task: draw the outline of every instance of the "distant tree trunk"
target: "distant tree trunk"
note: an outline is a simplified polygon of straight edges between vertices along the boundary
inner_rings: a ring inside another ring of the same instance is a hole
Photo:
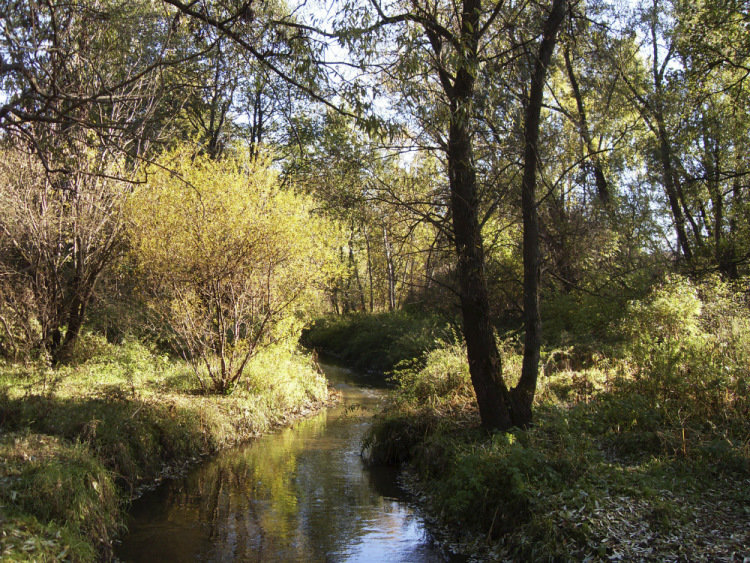
[[[383,225],[383,241],[386,260],[386,264],[388,287],[388,305],[390,312],[396,309],[396,276],[393,258],[392,246],[388,236],[388,230],[386,225]]]
[[[350,264],[353,269],[358,291],[360,298],[361,308],[362,312],[366,310],[364,290],[359,273],[358,265],[355,259],[353,248],[352,246],[355,226],[352,223],[351,230],[351,235],[348,243],[349,249],[349,258]]]
[[[662,176],[664,187],[675,223],[675,229],[679,246],[685,259],[690,266],[693,261],[693,254],[685,226],[686,221],[680,201],[677,185],[675,181],[675,172],[672,160],[672,152],[663,116],[659,110],[656,116],[658,140],[658,151],[660,163],[662,167]]]
[[[367,259],[367,265],[369,288],[369,311],[371,314],[374,310],[374,297],[373,274],[373,269],[371,253],[371,247],[369,235],[365,225],[363,233],[365,238]]]
[[[208,154],[215,158],[220,158],[224,148],[222,141],[227,118],[231,103],[232,95],[236,86],[235,82],[228,84],[220,79],[225,68],[224,57],[220,43],[218,49],[215,59],[214,78],[212,84],[212,92],[209,109],[208,122],[205,126],[205,134],[208,140],[208,144],[207,148]]]
[[[435,252],[435,248],[438,243],[440,232],[438,232],[433,239],[428,249],[427,257],[425,261],[424,271],[425,281],[422,291],[422,299],[427,299],[429,295],[430,290],[435,268],[433,262],[433,256]]]
[[[528,426],[532,420],[532,404],[537,385],[541,340],[541,320],[539,310],[540,255],[539,248],[539,228],[536,195],[536,171],[539,161],[538,144],[541,110],[548,66],[555,46],[557,34],[564,17],[566,9],[566,0],[554,0],[550,14],[543,27],[543,34],[535,64],[525,115],[524,138],[524,169],[522,183],[523,243],[524,281],[524,312],[525,336],[522,374],[519,383],[511,392],[512,404],[512,424],[522,427]]]
[[[578,115],[578,128],[590,160],[593,166],[598,198],[605,207],[609,205],[611,198],[610,190],[603,171],[601,160],[595,149],[588,126],[588,122],[585,107],[578,83],[574,71],[570,57],[569,51],[566,47],[564,51],[565,64],[568,76],[576,103]]]
[[[651,19],[651,40],[653,52],[652,63],[652,68],[654,91],[655,96],[651,106],[646,100],[643,109],[651,111],[655,124],[650,126],[657,138],[658,148],[658,158],[662,168],[663,185],[667,196],[674,221],[679,246],[688,265],[692,267],[693,259],[693,254],[686,230],[686,221],[681,200],[680,187],[676,180],[676,171],[674,167],[672,149],[664,115],[663,102],[665,95],[663,84],[663,77],[668,59],[659,63],[659,44],[657,34],[657,16],[656,9],[658,1],[654,0],[654,9]]]
[[[264,121],[265,119],[263,107],[262,89],[262,85],[258,85],[256,88],[255,95],[253,99],[253,110],[251,126],[251,144],[250,142],[251,156],[254,158],[258,156],[264,133]]]
[[[722,266],[722,272],[730,278],[734,280],[739,279],[739,273],[738,266],[739,260],[736,243],[737,229],[737,221],[736,212],[731,212],[728,221],[729,230],[727,238],[727,246],[728,244],[727,255],[732,258],[726,261]],[[739,208],[742,201],[741,196],[742,189],[739,178],[735,178],[732,184],[733,205]]]

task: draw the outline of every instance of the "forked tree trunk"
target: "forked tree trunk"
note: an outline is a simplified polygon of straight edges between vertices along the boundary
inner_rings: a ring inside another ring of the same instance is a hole
[[[509,394],[502,378],[501,358],[497,349],[489,312],[489,301],[484,269],[484,253],[478,214],[478,202],[475,170],[473,165],[472,148],[466,120],[454,117],[459,113],[454,102],[452,109],[448,154],[451,194],[451,207],[453,216],[461,308],[463,319],[463,332],[466,343],[471,378],[476,394],[482,423],[486,428],[509,429],[512,424],[509,408]]]

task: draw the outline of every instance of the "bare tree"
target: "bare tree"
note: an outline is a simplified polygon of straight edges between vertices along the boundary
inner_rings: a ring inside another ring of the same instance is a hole
[[[122,244],[122,205],[128,184],[115,178],[122,173],[103,153],[91,158],[83,171],[81,161],[76,172],[49,174],[35,156],[6,148],[0,161],[0,243],[2,250],[1,266],[4,274],[2,310],[12,313],[16,326],[23,329],[22,339],[30,346],[39,349],[56,363],[69,358],[81,328],[98,279],[103,270],[118,254]]]

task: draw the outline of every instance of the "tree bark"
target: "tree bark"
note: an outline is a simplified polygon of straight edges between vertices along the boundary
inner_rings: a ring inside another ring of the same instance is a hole
[[[388,287],[388,305],[389,311],[394,311],[396,308],[396,274],[393,259],[391,243],[389,239],[387,226],[384,223],[383,228],[383,240],[386,263],[386,267]]]
[[[484,252],[478,213],[479,204],[470,125],[472,104],[474,94],[479,32],[479,15],[481,7],[479,0],[467,0],[462,4],[461,43],[464,47],[463,62],[457,70],[453,84],[443,84],[450,101],[450,120],[447,156],[451,198],[450,199],[457,257],[457,272],[464,333],[471,378],[476,395],[483,427],[506,430],[512,426],[508,390],[503,381],[501,360],[496,344],[490,317],[489,301],[484,268]]]
[[[70,307],[67,318],[66,329],[65,336],[60,344],[54,348],[53,355],[53,361],[54,365],[67,363],[72,357],[73,352],[85,318],[86,311],[90,298],[90,294],[82,295],[77,292],[71,299]]]
[[[532,404],[537,385],[541,340],[541,320],[539,310],[540,253],[539,248],[539,225],[535,190],[536,186],[536,171],[538,163],[538,144],[541,110],[548,66],[555,46],[557,34],[564,17],[567,4],[566,0],[554,0],[551,11],[543,27],[543,34],[535,64],[525,115],[524,138],[524,168],[522,184],[523,244],[524,280],[524,314],[525,332],[524,353],[521,379],[518,384],[512,391],[512,421],[515,426],[527,427],[532,421]]]
[[[609,205],[611,198],[609,187],[605,177],[600,159],[594,147],[592,138],[589,130],[585,107],[578,83],[574,71],[568,50],[569,49],[565,49],[564,54],[565,63],[568,76],[576,103],[578,115],[578,126],[580,134],[585,146],[594,169],[595,180],[599,199],[605,207]]]
[[[364,227],[363,234],[365,238],[367,259],[367,270],[369,286],[369,311],[370,313],[374,312],[374,296],[373,273],[373,269],[370,239],[366,224]]]
[[[665,190],[675,223],[675,227],[678,243],[684,257],[688,265],[692,265],[693,259],[693,255],[689,240],[685,226],[686,220],[681,207],[680,202],[677,185],[675,181],[675,173],[672,161],[672,153],[667,132],[665,123],[661,111],[656,111],[656,118],[659,146],[659,157],[662,167],[662,176]]]

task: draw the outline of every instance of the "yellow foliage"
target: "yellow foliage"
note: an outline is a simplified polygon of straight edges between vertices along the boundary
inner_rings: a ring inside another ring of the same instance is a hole
[[[315,214],[313,202],[309,197],[280,186],[267,159],[251,159],[241,152],[221,161],[191,154],[184,146],[166,154],[149,172],[148,182],[134,190],[128,204],[132,249],[140,271],[155,292],[154,307],[161,311],[178,337],[178,344],[184,355],[207,369],[215,387],[225,392],[227,380],[236,381],[257,346],[278,338],[279,329],[296,326],[289,318],[296,309],[314,302],[315,290],[328,275],[331,251],[339,234],[335,226]]]

